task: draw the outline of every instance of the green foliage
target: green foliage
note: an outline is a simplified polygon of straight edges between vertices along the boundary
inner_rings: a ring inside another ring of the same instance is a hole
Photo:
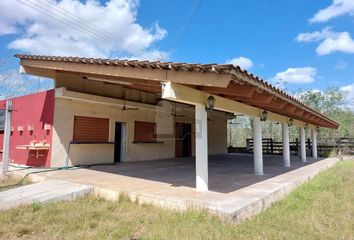
[[[320,128],[319,133],[319,139],[333,139],[333,141],[328,143],[333,144],[334,139],[345,137],[354,137],[354,111],[349,106],[352,104],[347,101],[347,94],[346,92],[334,87],[330,87],[323,91],[318,91],[310,90],[306,91],[298,90],[293,93],[303,102],[309,106],[319,111],[325,115],[338,122],[341,126],[336,130],[332,129]],[[252,126],[250,118],[246,116],[241,116],[229,121],[228,137],[229,145],[236,147],[245,147],[247,137],[248,138],[252,138]],[[272,138],[276,141],[281,141],[281,126],[273,122],[263,122],[263,138]],[[290,141],[295,141],[299,135],[297,127],[292,127],[289,129]]]
[[[33,202],[35,203],[32,203],[31,207],[32,205],[32,212],[36,212],[40,210],[41,208],[41,204],[39,203]]]
[[[252,123],[251,119],[247,116],[237,116],[237,117],[231,120],[229,120],[228,125],[228,141],[229,145],[236,147],[244,147],[246,142],[247,137],[248,138],[252,138]]]
[[[345,109],[348,103],[346,99],[347,95],[347,93],[335,87],[330,87],[323,91],[316,91],[310,90],[303,92],[299,93],[298,95],[301,101],[302,101],[306,104],[318,110],[319,111],[329,115],[333,115],[334,112],[340,111]]]
[[[354,137],[354,114],[353,110],[349,107],[351,103],[347,102],[347,93],[335,87],[330,87],[323,91],[313,91],[311,90],[303,92],[297,94],[300,100],[311,107],[316,109],[322,113],[336,121],[340,124],[340,127],[336,130],[321,128],[319,134],[319,138],[331,138],[350,137]]]

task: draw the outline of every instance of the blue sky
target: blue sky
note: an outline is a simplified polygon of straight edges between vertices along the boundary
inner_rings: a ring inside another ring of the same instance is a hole
[[[330,86],[344,87],[354,95],[354,0],[298,0],[294,1],[274,0],[221,1],[203,0],[147,0],[135,1],[115,0],[98,2],[90,5],[84,1],[78,2],[71,0],[56,1],[50,0],[40,0],[50,2],[70,12],[90,23],[95,24],[124,43],[124,47],[120,47],[84,33],[78,32],[69,25],[56,21],[49,23],[47,16],[15,0],[3,0],[0,4],[0,9],[20,16],[0,16],[0,58],[7,59],[6,69],[18,68],[17,60],[12,58],[12,54],[26,52],[34,54],[61,55],[82,55],[104,57],[150,58],[163,56],[165,60],[179,62],[224,63],[228,62],[239,64],[253,73],[288,90],[301,89],[323,89]],[[28,3],[38,0],[19,0]],[[34,8],[45,7],[37,4]]]

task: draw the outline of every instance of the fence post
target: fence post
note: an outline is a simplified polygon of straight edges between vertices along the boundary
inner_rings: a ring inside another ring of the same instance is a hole
[[[273,149],[274,151],[273,144],[273,138],[270,139],[271,143],[271,153],[273,156]]]

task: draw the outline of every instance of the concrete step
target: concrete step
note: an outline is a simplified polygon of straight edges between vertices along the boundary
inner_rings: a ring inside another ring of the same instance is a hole
[[[4,210],[8,209],[22,205],[28,205],[34,203],[41,203],[64,200],[68,201],[86,195],[91,194],[93,190],[92,186],[80,184],[59,180],[48,180],[46,181],[32,184],[11,189],[6,191],[0,192],[0,210]]]

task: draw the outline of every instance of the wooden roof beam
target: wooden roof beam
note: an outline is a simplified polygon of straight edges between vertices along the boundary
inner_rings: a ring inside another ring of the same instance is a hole
[[[156,87],[152,86],[147,86],[143,85],[133,84],[134,85],[127,86],[125,87],[132,89],[134,89],[146,92],[157,94],[161,94],[161,86]]]
[[[303,109],[297,108],[294,113],[295,115],[302,116],[305,111]]]
[[[288,104],[287,102],[280,99],[274,98],[270,101],[272,102],[269,104],[271,108],[278,109],[282,109]]]
[[[291,114],[295,112],[294,111],[298,108],[296,106],[288,103],[284,108],[284,112],[287,113]]]
[[[229,97],[233,100],[237,101],[244,102],[251,105],[256,104],[268,104],[271,102],[274,97],[273,95],[266,94],[255,92],[254,92],[251,97],[245,97],[235,96]]]
[[[214,94],[222,95],[227,96],[234,96],[247,97],[251,97],[254,92],[256,91],[257,87],[249,85],[232,84],[228,84],[230,85],[226,88],[214,87],[206,86],[202,86],[199,88],[200,90]]]

